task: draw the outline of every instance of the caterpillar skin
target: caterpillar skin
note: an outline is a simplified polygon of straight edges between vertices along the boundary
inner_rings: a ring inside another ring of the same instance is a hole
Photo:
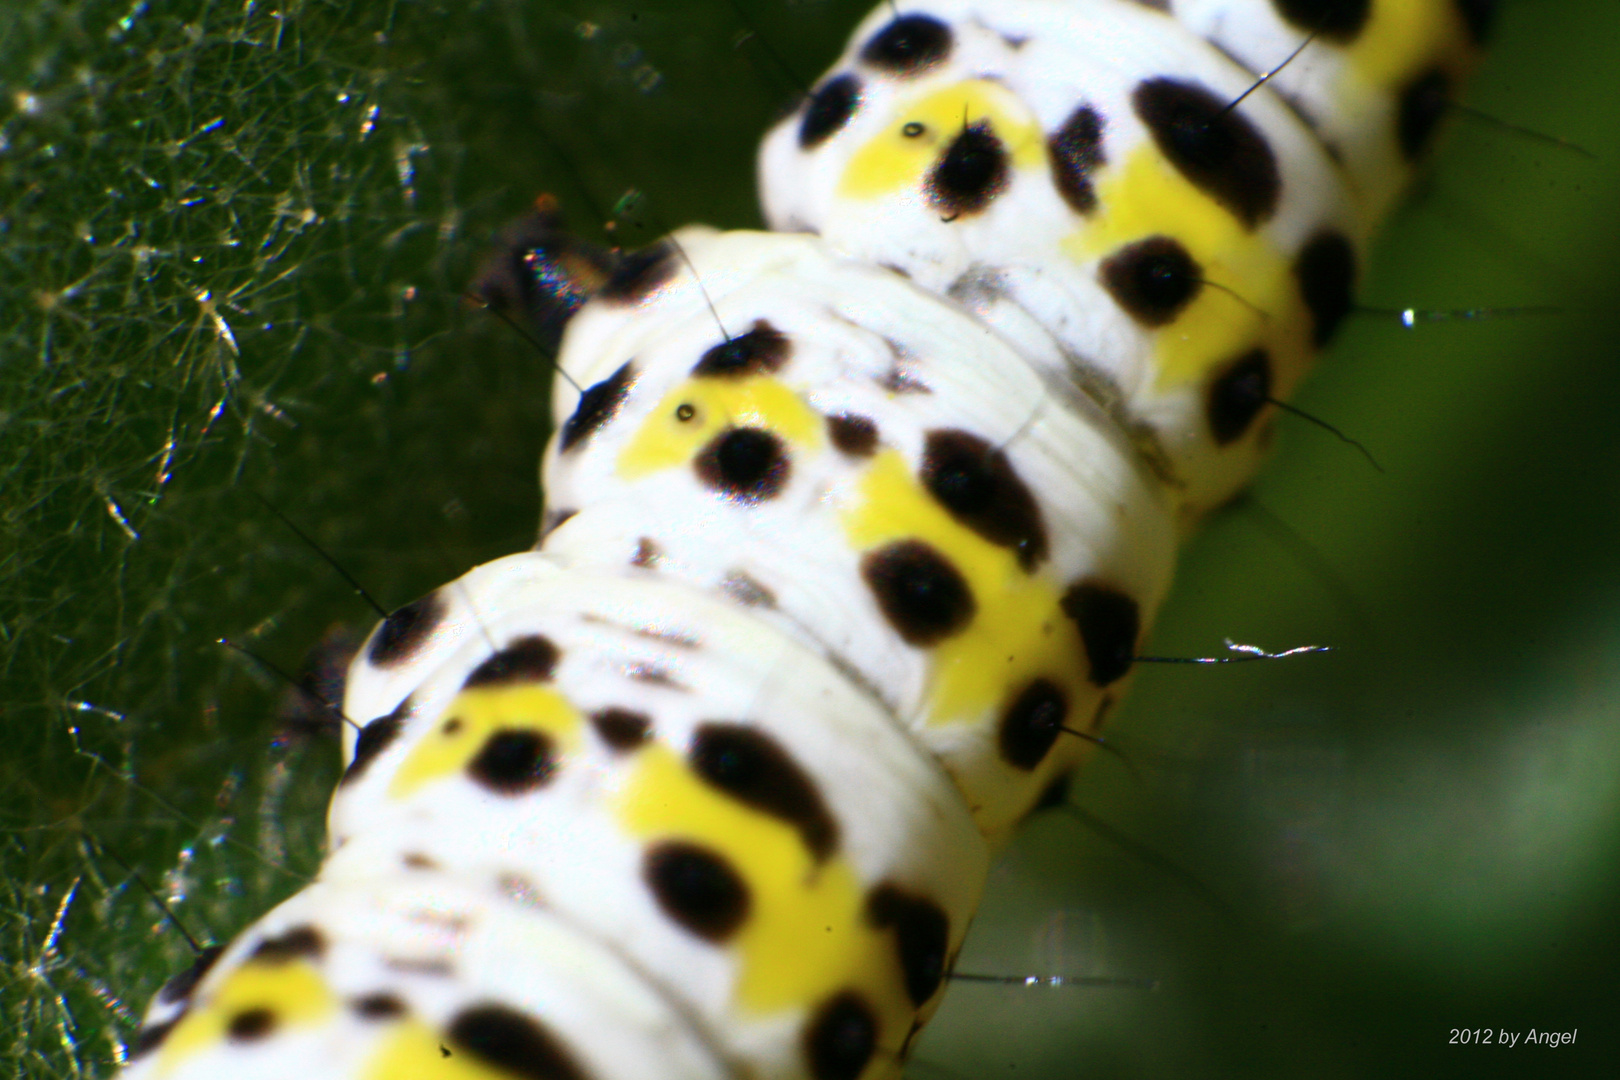
[[[344,775],[330,805],[330,853],[317,880],[158,994],[133,1047],[127,1077],[629,1080],[866,1080],[898,1074],[934,1006],[979,899],[992,850],[1084,757],[1169,586],[1179,533],[1245,482],[1263,450],[1272,409],[1348,309],[1360,249],[1426,141],[1435,84],[1461,78],[1487,10],[1466,0],[1116,2],[1112,0],[938,0],[874,13],[830,76],[765,142],[760,180],[775,233],[690,229],[633,256],[590,251],[539,222],[490,294],[523,301],[542,329],[564,325],[540,546],[482,566],[390,616],[374,630],[348,674]],[[1228,109],[1314,27],[1320,31],[1296,62]]]

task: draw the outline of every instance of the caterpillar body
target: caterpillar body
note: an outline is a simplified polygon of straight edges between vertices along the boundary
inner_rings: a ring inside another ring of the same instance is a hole
[[[330,809],[331,851],[318,879],[155,999],[133,1052],[129,1077],[776,1078],[851,1080],[897,1074],[934,1007],[982,892],[991,852],[1080,761],[1122,689],[1170,580],[1178,537],[1247,481],[1264,450],[1272,414],[1350,307],[1360,254],[1472,62],[1491,5],[1467,0],[1328,2],[937,1],[875,12],[834,70],[764,144],[759,178],[774,234],[685,229],[645,253],[612,256],[576,245],[540,221],[499,286],[547,323],[566,318],[540,546],[485,565],[386,618],[366,641],[346,683],[346,770]]]

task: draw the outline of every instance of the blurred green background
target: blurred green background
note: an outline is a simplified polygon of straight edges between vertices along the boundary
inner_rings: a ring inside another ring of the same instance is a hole
[[[629,243],[691,219],[755,224],[751,160],[758,133],[833,56],[866,3],[757,0],[208,3],[83,0],[10,4],[0,16],[0,834],[0,1074],[19,1077],[106,1076],[147,997],[190,953],[134,879],[136,870],[196,935],[223,941],[313,870],[336,753],[328,741],[291,734],[283,681],[215,640],[226,636],[290,670],[329,629],[369,624],[364,604],[258,500],[287,513],[390,607],[533,537],[547,370],[530,347],[459,297],[490,235],[542,191],[556,194],[585,232],[610,220]],[[1225,514],[1194,544],[1152,647],[1159,654],[1210,654],[1223,640],[1339,646],[1333,656],[1231,669],[1146,669],[1112,730],[1142,778],[1104,757],[1077,784],[1072,803],[1132,841],[1063,811],[1036,820],[1000,866],[964,970],[1151,977],[1157,991],[956,988],[913,1072],[944,1077],[1607,1076],[1619,1062],[1620,732],[1620,365],[1611,312],[1620,292],[1620,5],[1608,0],[1506,2],[1498,42],[1469,100],[1488,113],[1576,140],[1595,160],[1476,123],[1459,124],[1420,197],[1391,227],[1365,291],[1369,304],[1434,308],[1556,303],[1562,313],[1402,330],[1387,320],[1358,320],[1301,402],[1367,443],[1386,472],[1308,426],[1288,423],[1252,504]],[[1581,1031],[1572,1048],[1448,1046],[1451,1028]]]

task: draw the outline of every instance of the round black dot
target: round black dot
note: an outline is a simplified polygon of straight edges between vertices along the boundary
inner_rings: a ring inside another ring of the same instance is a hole
[[[1316,235],[1303,249],[1295,265],[1295,275],[1307,308],[1313,319],[1312,341],[1319,347],[1326,344],[1353,308],[1357,262],[1354,248],[1345,236],[1337,232],[1326,232]]]
[[[406,1004],[398,997],[388,992],[378,992],[355,999],[351,1004],[352,1009],[361,1019],[372,1021],[391,1019],[404,1015],[407,1011]]]
[[[805,1032],[805,1050],[813,1080],[856,1080],[865,1069],[876,1049],[878,1026],[873,1011],[860,996],[852,992],[844,992],[832,998],[819,1009]]]
[[[263,1006],[239,1011],[230,1016],[226,1024],[226,1035],[233,1042],[250,1042],[262,1040],[273,1032],[277,1023],[276,1014],[270,1009]]]
[[[521,794],[546,784],[556,772],[557,766],[551,739],[543,733],[531,730],[518,729],[497,731],[489,736],[466,769],[470,777],[488,790],[503,795]]]
[[[611,749],[622,752],[635,749],[650,737],[652,722],[645,714],[622,708],[610,707],[591,714],[591,722],[598,734]]]
[[[733,428],[719,434],[697,457],[694,464],[699,479],[709,488],[744,503],[756,503],[776,496],[786,484],[790,470],[785,445],[774,433],[756,428]]]
[[[938,904],[925,898],[912,895],[887,882],[873,890],[868,899],[868,917],[876,927],[894,929],[898,954],[908,993],[913,1005],[919,1008],[934,996],[944,978],[949,940],[949,917]]]
[[[999,743],[1002,759],[1016,768],[1029,772],[1040,765],[1060,734],[1067,717],[1068,701],[1062,689],[1048,679],[1038,678],[1029,684],[1004,712],[999,728]]]
[[[1069,206],[1078,213],[1089,214],[1095,209],[1097,201],[1092,181],[1093,175],[1106,161],[1103,145],[1104,118],[1090,105],[1082,105],[1073,110],[1062,126],[1049,137],[1048,148],[1055,185]]]
[[[1186,179],[1252,229],[1275,213],[1281,190],[1281,180],[1274,154],[1263,134],[1237,109],[1228,109],[1229,102],[1201,86],[1168,78],[1144,80],[1133,93],[1133,108],[1152,135],[1158,148]]]
[[[1094,582],[1083,582],[1068,588],[1061,602],[1062,610],[1077,626],[1090,670],[1089,679],[1096,686],[1106,686],[1127,674],[1133,664],[1140,630],[1140,610],[1135,600],[1110,586]]]
[[[741,724],[706,723],[698,728],[688,755],[695,772],[711,784],[745,804],[788,823],[797,829],[815,859],[824,860],[835,850],[839,829],[824,801],[817,783],[778,742],[759,731]]]
[[[955,519],[991,543],[1015,550],[1022,569],[1030,570],[1047,556],[1048,542],[1040,507],[1004,452],[985,440],[966,431],[947,429],[928,432],[920,477],[924,485]]]
[[[847,73],[833,78],[816,90],[809,100],[800,123],[798,138],[801,149],[808,150],[815,148],[846,125],[860,105],[862,88],[859,78]]]
[[[644,859],[643,876],[664,912],[687,931],[711,943],[723,943],[738,931],[747,916],[751,901],[747,885],[722,856],[699,845],[671,840],[649,849]]]
[[[1152,328],[1162,327],[1173,321],[1198,294],[1202,285],[1202,270],[1179,242],[1168,236],[1154,236],[1123,247],[1102,262],[1099,273],[1102,283],[1122,309],[1141,325]]]
[[[536,1019],[503,1005],[490,1003],[473,1006],[457,1013],[446,1029],[446,1038],[451,1047],[517,1080],[587,1080],[588,1074],[575,1061],[558,1038]]]
[[[1372,0],[1273,0],[1275,7],[1284,19],[1298,29],[1341,44],[1349,43],[1361,32],[1371,12]]]
[[[932,646],[961,631],[971,620],[977,607],[969,585],[958,570],[939,552],[919,540],[898,541],[867,554],[862,561],[862,574],[891,627],[908,643],[920,647]]]
[[[1397,140],[1402,152],[1409,161],[1421,158],[1431,144],[1435,133],[1451,102],[1451,80],[1445,72],[1437,69],[1428,72],[1414,80],[1400,96],[1397,117]]]
[[[675,414],[677,420],[681,422],[690,422],[696,415],[696,409],[691,403],[681,403],[676,407]]]
[[[366,659],[376,667],[389,668],[407,662],[429,642],[446,612],[443,601],[436,591],[394,611],[385,618],[376,630],[366,651]]]
[[[581,444],[615,417],[627,398],[635,376],[634,367],[627,362],[605,380],[589,387],[583,391],[573,413],[563,425],[559,438],[559,450],[568,451]]]
[[[875,453],[879,442],[877,425],[868,417],[852,414],[837,414],[826,417],[830,438],[834,446],[843,453],[853,457],[868,457]]]
[[[927,15],[913,14],[898,17],[889,23],[868,41],[861,53],[861,61],[890,74],[910,76],[922,73],[947,59],[953,47],[953,32],[944,22]]]
[[[1207,418],[1215,443],[1222,446],[1230,444],[1246,433],[1270,397],[1271,375],[1269,356],[1263,349],[1256,348],[1238,358],[1213,380],[1208,393]]]
[[[925,125],[919,122],[912,121],[904,124],[901,130],[903,135],[908,138],[917,138],[922,136],[927,130]]]
[[[947,220],[982,211],[1006,188],[1010,174],[1007,151],[987,120],[966,125],[954,139],[928,176],[925,190],[930,203]]]

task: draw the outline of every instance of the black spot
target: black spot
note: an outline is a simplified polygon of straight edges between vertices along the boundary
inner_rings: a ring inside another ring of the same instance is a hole
[[[1068,713],[1068,700],[1062,689],[1048,679],[1038,678],[1030,683],[1004,712],[999,727],[999,745],[1002,759],[1014,767],[1026,771],[1031,771],[1039,766],[1060,734]]]
[[[1041,509],[1003,451],[967,431],[946,429],[927,432],[920,478],[923,484],[957,522],[991,543],[1015,550],[1020,566],[1028,572],[1049,554]]]
[[[649,849],[644,859],[643,876],[664,912],[687,931],[711,943],[721,944],[735,934],[747,917],[751,901],[747,885],[722,856],[698,845],[679,841],[668,841]]]
[[[625,402],[636,374],[631,363],[627,362],[608,378],[584,390],[573,413],[562,427],[559,442],[559,450],[566,452],[583,442],[613,419]]]
[[[869,1005],[852,990],[834,996],[820,1008],[806,1030],[804,1047],[813,1080],[856,1080],[865,1069],[876,1049],[878,1026],[877,1019]]]
[[[692,376],[700,377],[740,379],[752,376],[770,374],[779,371],[790,357],[791,345],[789,339],[764,319],[756,321],[752,329],[708,349],[693,369]]]
[[[1202,285],[1202,270],[1180,243],[1169,236],[1155,236],[1128,245],[1109,256],[1100,266],[1100,277],[1103,284],[1123,310],[1141,325],[1152,328],[1162,327],[1173,321],[1198,294]]]
[[[915,646],[932,646],[964,629],[977,609],[970,587],[960,573],[945,557],[921,540],[897,541],[867,554],[862,561],[862,574],[887,620],[904,641]]]
[[[277,1024],[277,1018],[273,1010],[265,1007],[256,1007],[239,1011],[230,1016],[226,1024],[226,1035],[232,1042],[252,1042],[264,1039],[273,1032]]]
[[[529,635],[512,640],[502,649],[481,662],[468,676],[463,684],[463,689],[547,681],[552,678],[559,655],[557,647],[545,637],[538,635]]]
[[[445,613],[445,604],[436,591],[398,609],[386,617],[375,632],[366,651],[367,661],[374,665],[386,669],[409,661],[432,637]]]
[[[761,732],[743,725],[711,722],[698,727],[688,757],[696,774],[744,804],[793,825],[818,862],[831,855],[838,841],[838,827],[823,800],[817,784],[777,742]]]
[[[611,707],[593,713],[590,719],[598,734],[611,749],[622,752],[635,749],[649,738],[651,729],[651,719],[644,714],[621,708]]]
[[[608,279],[599,290],[598,297],[608,301],[633,304],[646,300],[675,274],[682,261],[678,250],[671,241],[665,240],[621,256]]]
[[[346,768],[340,780],[340,786],[351,784],[360,778],[376,758],[392,745],[402,732],[405,718],[410,714],[411,702],[408,698],[387,715],[377,717],[366,723],[361,729],[355,743],[354,757]]]
[[[1272,0],[1282,18],[1298,29],[1341,44],[1350,43],[1361,32],[1370,14],[1373,0]]]
[[[1242,355],[1211,383],[1207,405],[1207,417],[1214,440],[1220,446],[1232,443],[1247,431],[1269,398],[1271,386],[1270,358],[1264,349],[1256,348]]]
[[[1106,686],[1127,674],[1133,664],[1140,630],[1140,611],[1135,600],[1110,586],[1094,582],[1083,582],[1069,587],[1061,601],[1062,610],[1077,626],[1089,665],[1089,680],[1097,686]]]
[[[662,551],[654,541],[646,537],[640,537],[636,549],[631,558],[631,565],[646,569],[655,568],[662,557]]]
[[[446,1037],[452,1047],[518,1080],[587,1080],[587,1073],[577,1064],[561,1042],[537,1020],[504,1005],[487,1003],[469,1007],[456,1014],[448,1026]]]
[[[406,869],[424,871],[436,871],[440,869],[438,863],[429,857],[420,853],[406,853],[401,860]]]
[[[777,602],[774,593],[755,578],[741,570],[731,570],[721,582],[721,589],[728,597],[744,606],[774,608]]]
[[[254,962],[276,965],[303,958],[317,959],[324,953],[325,945],[323,937],[315,927],[306,924],[294,927],[279,936],[264,938],[252,951],[250,958]]]
[[[1451,103],[1451,79],[1445,72],[1435,68],[1417,78],[1402,92],[1398,105],[1397,138],[1401,151],[1408,160],[1417,160],[1429,148],[1436,130]]]
[[[874,889],[867,899],[868,918],[877,928],[894,928],[899,956],[908,994],[914,1005],[919,1008],[934,996],[944,978],[949,940],[949,918],[942,908],[931,900],[910,894],[891,884],[885,883]]]
[[[864,416],[851,414],[829,415],[826,420],[831,441],[836,448],[845,454],[854,457],[868,457],[875,453],[878,445],[878,430],[874,420]]]
[[[931,204],[947,220],[954,220],[962,215],[980,212],[1006,187],[1009,179],[1008,154],[988,121],[980,121],[964,127],[931,171],[925,183],[925,192]]]
[[[1150,131],[1159,149],[1186,179],[1231,212],[1251,229],[1274,215],[1282,184],[1273,151],[1261,132],[1236,109],[1228,111],[1228,101],[1200,86],[1163,77],[1142,82],[1132,94],[1135,111]]]
[[[507,795],[521,794],[547,784],[557,770],[557,764],[551,739],[543,733],[526,729],[509,729],[495,732],[487,738],[479,752],[466,767],[473,781],[498,794]]]
[[[378,992],[360,997],[351,1002],[351,1008],[362,1020],[375,1021],[390,1019],[404,1015],[407,1010],[405,1003],[398,997],[393,994],[385,992]]]
[[[156,996],[156,1002],[165,1005],[171,1005],[188,999],[199,983],[217,961],[224,949],[219,946],[208,946],[201,949],[192,963],[186,970],[172,977],[163,984]]]
[[[1101,115],[1090,105],[1081,105],[1074,109],[1058,130],[1049,137],[1048,147],[1054,181],[1059,192],[1072,209],[1081,214],[1090,214],[1096,209],[1097,201],[1091,177],[1106,161],[1102,140],[1105,122]]]
[[[855,75],[846,73],[833,78],[816,90],[809,100],[800,124],[798,137],[801,148],[805,150],[813,149],[846,125],[861,103],[862,87],[860,79]]]
[[[1303,249],[1295,265],[1295,275],[1308,310],[1313,318],[1313,342],[1319,347],[1325,345],[1352,310],[1357,272],[1355,251],[1349,240],[1339,232],[1324,232],[1315,236]]]
[[[1482,45],[1486,43],[1493,27],[1498,6],[1497,0],[1456,0],[1457,7],[1471,37],[1476,45]]]
[[[700,453],[694,463],[698,478],[706,486],[740,502],[752,504],[776,496],[787,482],[791,466],[783,442],[774,433],[758,428],[745,427],[728,429],[715,437]]]
[[[897,17],[870,39],[859,56],[867,64],[894,75],[911,76],[922,73],[947,59],[953,49],[953,34],[948,25],[930,16],[917,14]]]
[[[129,1060],[134,1060],[159,1048],[184,1015],[173,1018],[165,1022],[144,1027],[139,1030],[129,1050]]]

